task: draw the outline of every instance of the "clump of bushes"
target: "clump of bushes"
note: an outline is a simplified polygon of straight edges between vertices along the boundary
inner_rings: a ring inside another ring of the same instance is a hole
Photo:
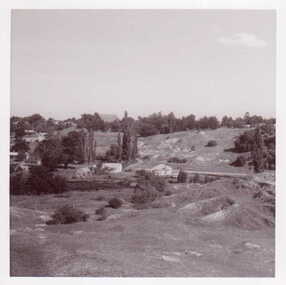
[[[65,178],[58,175],[54,175],[50,170],[45,167],[41,166],[35,166],[30,169],[29,174],[25,175],[21,173],[16,175],[10,175],[10,193],[13,195],[23,195],[28,194],[28,195],[51,194],[59,194],[67,191],[67,186]]]
[[[116,198],[113,198],[109,200],[108,205],[110,207],[116,209],[120,208],[122,205],[122,201],[120,199]]]
[[[131,197],[131,202],[135,204],[135,207],[139,208],[143,208],[148,206],[148,204],[149,204],[159,197],[160,197],[165,194],[165,192],[167,184],[165,179],[152,173],[144,171],[138,171],[137,174],[138,178],[138,182]]]
[[[10,173],[10,194],[15,195],[22,195],[26,194],[25,191],[25,180],[22,174],[20,173],[21,174],[11,175]]]
[[[136,205],[145,205],[149,203],[154,201],[156,199],[161,196],[159,192],[151,185],[145,185],[143,186],[137,186],[134,190],[133,194],[131,198],[131,203],[135,204]]]
[[[180,183],[186,183],[187,181],[188,176],[186,172],[181,170],[180,170],[177,178],[177,182]]]
[[[106,219],[107,217],[107,211],[105,207],[104,206],[100,208],[95,211],[95,215],[99,215],[100,217],[96,220],[101,221],[102,221]]]
[[[266,125],[255,128],[257,129],[247,131],[240,135],[234,142],[234,148],[230,150],[234,152],[240,153],[247,152],[251,152],[250,163],[254,168],[255,172],[261,172],[266,169],[271,170],[275,170],[275,161],[276,157],[275,150],[275,143],[276,139],[275,130],[275,126],[267,124]]]
[[[64,205],[64,206],[56,210],[54,214],[52,215],[52,219],[46,222],[46,224],[50,225],[59,224],[69,224],[79,222],[84,222],[88,220],[89,215],[80,210],[69,205]]]
[[[171,157],[173,158],[169,158],[168,161],[170,163],[186,163],[187,161],[187,159],[183,158],[181,159],[177,157]]]
[[[244,156],[240,155],[240,157],[239,155],[235,161],[231,163],[231,166],[240,167],[242,167],[246,164],[247,160]]]
[[[136,175],[138,179],[138,183],[142,185],[143,184],[149,184],[154,187],[158,192],[163,192],[165,189],[167,185],[165,178],[154,174],[154,173],[143,170],[138,170],[140,171],[136,171]]]
[[[208,147],[212,147],[217,146],[217,141],[213,140],[212,140],[208,141],[208,143],[204,146]]]
[[[118,161],[120,158],[121,149],[120,149],[119,145],[115,144],[113,144],[109,147],[111,148],[106,152],[104,157],[103,160],[107,162],[118,162]]]

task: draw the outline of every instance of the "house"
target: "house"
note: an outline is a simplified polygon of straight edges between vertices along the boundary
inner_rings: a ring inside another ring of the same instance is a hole
[[[102,165],[102,169],[104,169],[111,173],[118,173],[122,172],[122,164],[120,163],[103,163]]]
[[[89,167],[85,166],[86,167],[81,167],[76,169],[74,173],[74,176],[77,178],[87,178],[92,176],[93,175],[92,171]]]
[[[28,134],[24,136],[23,135],[23,140],[26,142],[30,143],[35,142],[40,142],[46,139],[47,133],[41,132],[37,133],[34,133]]]
[[[161,176],[172,176],[173,172],[173,171],[172,167],[164,164],[160,164],[150,169],[150,171],[156,175]]]
[[[10,152],[10,161],[12,162],[16,160],[17,160],[18,154],[18,152]]]

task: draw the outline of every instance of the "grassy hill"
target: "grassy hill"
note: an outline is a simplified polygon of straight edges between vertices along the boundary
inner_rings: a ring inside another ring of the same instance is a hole
[[[168,164],[175,168],[181,168],[185,169],[206,171],[225,172],[241,172],[246,173],[250,171],[247,167],[241,168],[230,166],[229,164],[236,159],[237,154],[230,152],[226,152],[223,150],[233,147],[233,142],[235,138],[244,132],[244,129],[238,129],[220,128],[215,130],[193,131],[180,132],[169,134],[162,134],[139,139],[139,146],[138,144],[140,159],[136,166],[137,168],[151,167],[160,163]],[[184,158],[188,161],[187,162],[178,164],[174,163],[168,163],[168,159],[173,157]],[[217,146],[211,147],[205,147],[209,140],[214,140],[217,142]]]

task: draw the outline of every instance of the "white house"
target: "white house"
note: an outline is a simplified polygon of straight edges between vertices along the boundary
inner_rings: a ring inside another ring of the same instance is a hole
[[[23,140],[29,143],[34,142],[40,142],[46,139],[46,137],[47,133],[42,132],[40,133],[36,133],[28,134],[24,136],[23,135]]]
[[[120,163],[103,163],[102,165],[102,169],[106,169],[108,172],[113,173],[118,173],[122,172],[122,164]]]
[[[160,164],[150,169],[150,171],[154,173],[155,175],[162,176],[172,176],[173,172],[173,171],[172,167],[169,166],[164,164]]]

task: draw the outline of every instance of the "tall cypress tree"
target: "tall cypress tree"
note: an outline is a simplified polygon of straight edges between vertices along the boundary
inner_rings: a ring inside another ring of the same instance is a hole
[[[122,130],[123,134],[122,143],[122,153],[121,151],[122,160],[126,161],[130,161],[135,159],[137,154],[137,137],[133,119],[128,117],[128,115],[127,111],[125,111],[125,115],[122,122]]]
[[[255,173],[256,172],[262,172],[265,168],[265,161],[264,157],[265,151],[265,147],[263,137],[262,137],[260,128],[258,127],[255,131],[254,139],[254,143],[253,148],[252,155],[254,166]]]

